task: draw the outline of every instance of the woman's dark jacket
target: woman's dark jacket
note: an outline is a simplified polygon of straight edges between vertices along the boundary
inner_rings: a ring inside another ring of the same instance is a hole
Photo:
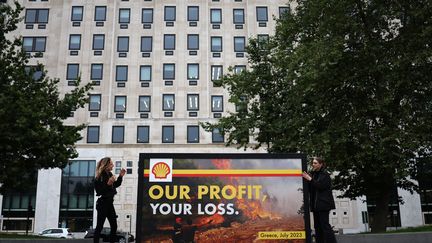
[[[335,204],[332,192],[331,179],[329,173],[322,169],[319,171],[315,171],[311,173],[312,179],[308,184],[309,184],[310,201],[310,205],[311,211],[315,212],[320,211],[329,211],[335,208]]]
[[[95,178],[95,186],[96,196],[100,196],[103,198],[113,198],[116,193],[117,193],[116,188],[120,186],[122,182],[122,176],[119,176],[117,179],[111,186],[107,184],[109,178],[113,176],[114,175],[110,172],[104,172],[103,171],[98,179]]]

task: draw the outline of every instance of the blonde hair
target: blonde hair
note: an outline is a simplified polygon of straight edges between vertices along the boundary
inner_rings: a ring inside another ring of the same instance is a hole
[[[105,157],[101,159],[98,163],[96,169],[96,174],[95,178],[98,179],[100,178],[101,174],[105,171],[107,166],[110,164],[111,158],[109,157]]]

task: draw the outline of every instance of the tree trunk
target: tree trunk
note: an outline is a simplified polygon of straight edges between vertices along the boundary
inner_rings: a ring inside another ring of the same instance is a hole
[[[371,225],[371,231],[375,233],[380,232],[384,232],[386,231],[387,219],[389,208],[390,197],[391,193],[391,189],[383,188],[377,188],[375,200],[376,200],[376,204],[375,213],[372,221],[370,227]]]

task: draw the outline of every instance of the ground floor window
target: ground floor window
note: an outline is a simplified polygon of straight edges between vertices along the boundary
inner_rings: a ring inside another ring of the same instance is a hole
[[[59,219],[57,227],[68,228],[73,232],[84,232],[92,226],[93,222],[94,194],[94,181],[96,160],[75,160],[63,169],[62,174]]]
[[[3,232],[12,231],[26,231],[26,230],[28,226],[28,231],[31,232],[33,231],[33,219],[28,219],[30,220],[24,219],[3,219],[2,222],[2,230]]]

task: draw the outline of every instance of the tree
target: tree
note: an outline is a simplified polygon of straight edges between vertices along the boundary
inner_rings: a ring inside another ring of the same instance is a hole
[[[21,19],[18,17],[23,8],[16,2],[14,7],[6,4],[0,4],[0,23],[1,27],[0,40],[0,161],[0,191],[3,192],[9,189],[22,189],[28,187],[29,182],[34,183],[37,171],[42,168],[65,167],[69,159],[77,157],[77,153],[74,148],[74,143],[82,138],[79,133],[85,125],[71,126],[65,125],[64,120],[75,110],[87,104],[87,93],[92,87],[88,84],[82,87],[78,84],[76,88],[61,98],[58,89],[59,79],[51,79],[46,76],[47,72],[41,64],[32,68],[28,67],[29,57],[22,48],[22,39],[11,37]]]
[[[432,82],[430,73],[432,69],[432,3],[428,1],[388,1],[352,0],[340,1],[298,0],[289,11],[278,20],[274,36],[266,43],[252,38],[247,47],[251,69],[239,74],[230,73],[221,80],[221,84],[229,91],[230,102],[247,107],[222,118],[216,123],[206,123],[202,126],[207,130],[220,127],[227,137],[227,145],[236,144],[240,147],[254,146],[255,148],[265,146],[269,152],[301,152],[311,155],[324,156],[336,173],[334,188],[343,191],[343,196],[353,199],[365,195],[376,202],[376,211],[371,226],[373,232],[385,231],[391,190],[396,186],[413,192],[418,186],[410,179],[417,175],[416,159],[431,157]],[[257,142],[253,146],[249,142],[249,136]]]

